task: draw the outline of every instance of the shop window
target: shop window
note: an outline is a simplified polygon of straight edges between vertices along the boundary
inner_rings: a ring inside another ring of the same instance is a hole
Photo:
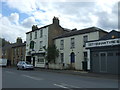
[[[113,53],[108,53],[107,56],[113,56]]]
[[[44,63],[44,58],[39,58],[38,61],[38,63]]]

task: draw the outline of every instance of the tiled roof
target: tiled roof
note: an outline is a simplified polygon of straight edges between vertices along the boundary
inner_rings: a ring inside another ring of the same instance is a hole
[[[18,47],[27,45],[25,44],[27,43],[11,43],[13,44],[8,44],[3,47],[2,46],[2,50],[6,50],[6,49]]]
[[[120,38],[120,32],[115,30],[113,30],[106,35],[99,39],[102,40],[112,39],[112,36],[115,36],[115,38]]]
[[[95,27],[90,27],[88,28],[87,28],[79,30],[71,31],[67,33],[61,34],[63,35],[58,36],[55,38],[54,39],[62,38],[66,37],[70,37],[71,36],[83,34],[97,31],[101,31],[107,33],[107,32],[99,28]]]
[[[25,46],[27,44],[25,43],[17,43],[13,45],[12,48],[16,47]]]

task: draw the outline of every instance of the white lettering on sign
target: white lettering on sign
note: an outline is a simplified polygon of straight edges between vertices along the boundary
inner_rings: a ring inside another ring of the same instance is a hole
[[[94,47],[107,46],[120,45],[120,38],[116,39],[104,40],[100,41],[90,42],[86,43],[86,47],[89,48],[90,47]]]

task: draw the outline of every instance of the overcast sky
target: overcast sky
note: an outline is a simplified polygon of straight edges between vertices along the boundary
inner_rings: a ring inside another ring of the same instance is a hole
[[[114,29],[117,30],[118,28],[118,0],[76,0],[77,1],[74,0],[70,2],[70,0],[69,1],[63,0],[56,2],[52,0],[41,2],[41,0],[4,0],[0,1],[0,6],[2,6],[2,10],[0,10],[0,36],[11,42],[15,42],[17,37],[22,37],[22,38],[25,42],[26,38],[26,32],[30,31],[33,24],[38,25],[39,27],[50,24],[52,23],[52,19],[54,16],[58,17],[60,21],[60,25],[65,28],[72,29],[74,28],[81,29],[94,26],[97,27],[98,27],[107,31],[110,31]]]

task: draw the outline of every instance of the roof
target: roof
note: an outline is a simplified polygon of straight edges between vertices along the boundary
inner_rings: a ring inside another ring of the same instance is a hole
[[[120,38],[120,32],[115,30],[113,30],[98,40],[104,40],[113,39],[112,36],[114,36],[114,38]]]
[[[17,47],[24,46],[26,46],[26,43],[11,43],[13,44],[8,44],[3,47],[2,46],[2,50],[4,50]]]
[[[53,39],[57,39],[66,37],[70,37],[71,36],[83,34],[92,32],[101,31],[107,33],[109,33],[99,28],[95,27],[90,27],[88,28],[83,29],[79,30],[75,30],[74,32],[74,30],[63,34],[58,36],[55,38]]]
[[[12,44],[12,48],[24,46],[26,46],[26,43],[17,43],[13,45]]]
[[[30,34],[28,33],[33,32],[39,30],[43,28],[49,27],[49,26],[53,24],[50,24],[39,28],[38,29],[27,32],[26,34]]]
[[[115,30],[112,30],[112,31],[105,35],[101,38],[99,40],[95,40],[89,41],[87,42],[93,42],[98,41],[107,40],[111,39],[120,38],[120,32]],[[112,36],[115,36],[115,38],[112,38]]]

